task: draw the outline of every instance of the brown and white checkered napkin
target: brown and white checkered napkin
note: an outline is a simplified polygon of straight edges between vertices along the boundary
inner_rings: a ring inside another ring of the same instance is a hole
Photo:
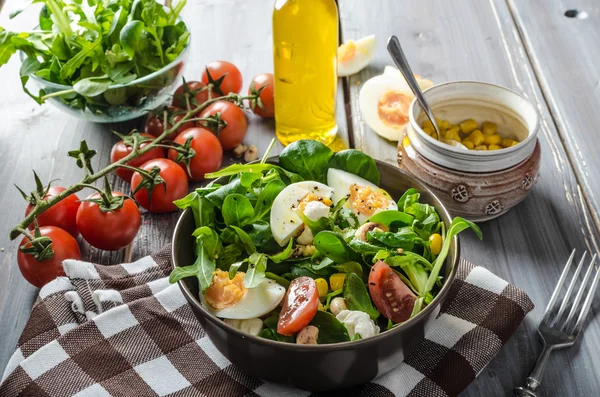
[[[5,370],[0,387],[0,396],[66,396],[89,397],[120,396],[200,396],[233,397],[241,396],[306,397],[316,394],[262,381],[244,373],[229,362],[212,344],[199,324],[177,285],[170,285],[167,278],[171,268],[169,247],[157,253],[129,264],[106,266],[77,261],[65,261],[64,266],[67,277],[59,278],[42,288],[17,348]],[[411,396],[415,397],[454,396],[461,392],[487,364],[514,332],[533,305],[525,293],[484,269],[463,261],[440,314],[417,349],[397,368],[365,385],[344,392],[344,396]]]

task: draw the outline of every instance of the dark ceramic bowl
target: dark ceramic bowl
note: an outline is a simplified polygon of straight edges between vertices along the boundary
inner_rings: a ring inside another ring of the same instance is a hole
[[[364,340],[324,345],[298,345],[274,341],[253,336],[242,332],[228,325],[205,310],[198,299],[198,281],[194,278],[186,278],[178,283],[182,291],[207,334],[219,351],[231,362],[249,374],[263,380],[289,384],[301,389],[316,391],[342,389],[365,383],[399,365],[424,337],[426,331],[437,316],[454,278],[459,257],[459,240],[455,237],[442,272],[445,282],[436,298],[421,313],[403,324],[376,336]],[[394,199],[399,199],[404,191],[413,186],[421,192],[421,201],[433,205],[448,228],[451,221],[450,215],[437,197],[425,186],[396,167],[377,161],[381,174],[381,187],[391,194]],[[195,261],[193,232],[195,228],[192,211],[188,208],[181,216],[176,226],[173,238],[172,253],[174,266],[188,266]],[[277,157],[269,161],[277,163]],[[217,182],[226,183],[227,179]]]

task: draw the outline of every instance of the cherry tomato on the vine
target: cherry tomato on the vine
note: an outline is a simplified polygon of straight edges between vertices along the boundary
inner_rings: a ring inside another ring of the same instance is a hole
[[[153,159],[165,157],[165,152],[163,148],[159,147],[155,147],[148,152],[128,162],[127,164],[134,167],[138,167],[148,161]],[[130,146],[125,144],[123,140],[121,140],[112,147],[110,158],[111,163],[118,161],[131,153],[133,148]],[[115,172],[119,177],[128,182],[130,182],[134,171],[124,168],[118,168]],[[147,138],[155,139],[153,135],[143,133],[139,135]],[[144,142],[139,145],[139,149],[143,149],[150,142]]]
[[[263,73],[254,77],[248,90],[248,96],[253,94],[263,87],[259,97],[262,109],[257,100],[252,101],[251,106],[254,113],[259,116],[265,118],[274,118],[274,99],[273,74],[269,73]]]
[[[157,113],[149,116],[146,122],[145,129],[145,133],[149,134],[155,137],[161,136],[165,129],[163,121],[164,117],[163,111],[157,111]],[[185,110],[172,106],[168,108],[169,115],[168,120],[173,120],[173,124],[177,123],[184,117]],[[177,131],[167,136],[166,140],[171,140],[175,138],[177,134],[195,126],[195,122],[191,121],[185,123],[177,129]],[[168,121],[166,129],[171,129],[172,123]]]
[[[168,212],[178,210],[174,203],[172,202],[186,196],[188,192],[188,179],[184,170],[176,163],[168,159],[154,159],[145,163],[139,168],[149,172],[155,167],[160,168],[160,175],[166,183],[155,186],[152,192],[150,200],[147,188],[143,188],[134,194],[134,199],[143,207],[151,212]],[[136,171],[131,180],[131,185],[132,191],[135,191],[144,178]]]
[[[246,135],[248,127],[246,116],[242,110],[239,107],[232,103],[227,101],[217,101],[209,106],[202,112],[200,117],[204,118],[210,116],[220,113],[222,119],[228,124],[218,133],[218,137],[224,150],[229,150],[234,148],[241,143]]]
[[[82,202],[77,213],[77,224],[83,238],[91,245],[99,249],[111,251],[123,248],[133,241],[141,225],[141,216],[138,207],[132,199],[126,197],[121,208],[104,212],[98,203],[86,201]],[[86,199],[100,199],[100,193],[94,193]],[[123,196],[122,192],[112,192],[112,196]]]
[[[41,214],[36,218],[39,226],[56,226],[66,231],[70,234],[75,237],[79,234],[76,223],[76,216],[78,208],[80,204],[78,197],[74,194],[71,194]],[[63,188],[65,187],[53,186],[49,188],[47,193],[44,198],[46,200],[51,199],[67,189]],[[31,204],[26,207],[25,213],[26,217],[34,208]],[[33,229],[34,225],[29,225],[29,229]]]
[[[39,227],[40,235],[48,237],[52,240],[51,248],[54,252],[52,258],[40,261],[37,260],[33,255],[24,253],[19,250],[17,256],[17,260],[19,268],[24,278],[33,285],[40,288],[57,277],[65,275],[62,264],[63,260],[68,259],[81,260],[81,255],[80,250],[74,237],[63,229],[53,226]],[[20,246],[32,247],[29,238],[26,237],[21,241]]]
[[[217,96],[222,95],[226,95],[230,93],[234,93],[239,94],[242,88],[243,81],[242,76],[238,68],[230,62],[224,61],[213,61],[207,65],[202,74],[201,81],[205,84],[213,83],[215,85],[213,89]],[[210,79],[207,73],[207,69],[210,75]]]
[[[217,171],[221,165],[223,157],[223,150],[220,141],[211,131],[204,128],[193,128],[185,131],[176,137],[174,142],[179,144],[184,145],[189,138],[192,138],[191,147],[195,152],[195,156],[190,160],[189,169],[191,173],[189,176],[192,180],[200,181],[205,179],[205,174],[211,172]],[[167,157],[171,160],[176,161],[178,153],[175,149],[170,149]],[[182,161],[180,164],[187,173],[187,167]]]
[[[189,81],[177,88],[173,96],[172,106],[183,109],[187,109],[187,104],[185,95],[186,91],[185,88],[185,84],[187,84],[187,87],[191,95],[190,99],[192,108],[193,108],[202,104],[208,100],[208,89],[204,89],[207,85],[203,83],[198,81]]]
[[[284,335],[293,335],[301,330],[309,324],[317,313],[319,302],[319,298],[318,289],[315,281],[311,277],[303,276],[292,280],[283,301],[283,306],[279,318],[277,328],[278,333]]]
[[[400,278],[391,268],[391,267],[382,261],[378,261],[371,269],[368,280],[369,284],[369,291],[372,299],[379,312],[395,323],[403,322],[409,319],[413,309],[416,297],[413,293]]]

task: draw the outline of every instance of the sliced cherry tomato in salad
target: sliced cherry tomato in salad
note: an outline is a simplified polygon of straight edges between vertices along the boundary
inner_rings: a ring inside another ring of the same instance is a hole
[[[229,150],[234,148],[242,142],[246,135],[248,127],[246,116],[242,110],[239,107],[232,103],[227,101],[217,101],[209,106],[201,113],[201,117],[203,118],[221,113],[221,118],[228,124],[218,133],[218,137],[224,150]]]
[[[251,105],[254,113],[259,116],[265,118],[274,118],[274,97],[273,74],[268,73],[258,75],[253,78],[247,94],[251,95],[255,92],[264,87],[260,93],[260,102],[262,105],[262,109],[257,101],[253,101]]]
[[[134,201],[126,197],[121,208],[105,212],[102,211],[98,203],[86,201],[82,202],[77,213],[77,224],[83,238],[91,245],[99,249],[111,251],[123,248],[133,241],[139,230],[141,223],[141,216],[138,208]],[[100,194],[95,192],[86,199],[100,199]],[[125,196],[120,192],[112,192],[112,196]]]
[[[219,139],[210,131],[204,128],[191,128],[178,135],[174,141],[179,144],[184,145],[188,139],[192,138],[191,147],[195,152],[195,156],[190,160],[189,167],[190,174],[189,177],[193,180],[200,181],[205,179],[205,174],[216,171],[221,167],[223,156],[223,150]],[[168,155],[169,159],[175,161],[178,153],[175,149],[170,149]],[[187,166],[182,162],[180,164],[187,173]]]
[[[40,288],[57,277],[65,275],[62,264],[63,260],[68,259],[72,259],[81,260],[81,255],[80,250],[74,237],[63,229],[53,226],[39,227],[40,235],[49,237],[52,241],[51,247],[54,252],[52,258],[40,261],[37,260],[33,255],[24,253],[19,250],[17,254],[17,260],[19,268],[24,278],[33,285]],[[30,247],[29,238],[26,237],[21,241],[20,246]]]
[[[128,162],[127,164],[134,167],[138,167],[148,161],[153,159],[166,157],[165,156],[164,148],[156,147],[148,152]],[[114,145],[111,151],[110,159],[111,163],[118,161],[131,153],[132,147],[125,144],[123,140],[121,140]],[[128,182],[130,182],[134,171],[124,168],[118,168],[115,172],[120,178]],[[145,133],[139,134],[146,138],[155,139],[153,135]],[[148,145],[149,142],[144,142],[139,145],[140,150],[141,149]]]
[[[226,61],[214,61],[206,65],[205,71],[203,71],[201,79],[202,83],[207,84],[211,83],[214,84],[213,91],[217,94],[214,96],[226,95],[230,93],[240,93],[242,87],[243,81],[241,73],[235,65]],[[210,76],[207,74],[207,70]]]
[[[150,197],[147,188],[143,188],[134,194],[134,199],[144,208],[152,212],[157,212],[161,213],[174,211],[178,209],[173,202],[186,196],[188,192],[188,179],[184,170],[176,163],[168,159],[154,159],[145,163],[139,168],[149,172],[155,167],[160,168],[160,175],[166,183],[155,186]],[[143,179],[139,172],[134,172],[131,181],[131,185],[132,191],[136,191]]]
[[[154,113],[149,116],[146,122],[145,129],[145,133],[149,134],[155,137],[161,136],[165,129],[163,121],[165,117],[162,110],[154,114]],[[171,106],[172,107],[168,107],[169,116],[168,120],[173,120],[173,123],[178,123],[183,117],[185,113],[183,109]],[[168,135],[166,139],[169,140],[175,139],[176,135],[190,128],[195,127],[195,122],[191,121],[185,123],[178,128],[176,132]],[[167,121],[167,129],[171,129],[171,123]]]
[[[189,81],[177,88],[173,96],[172,106],[183,109],[187,109],[187,104],[185,94],[186,92],[185,87],[187,84],[187,88],[191,95],[190,99],[192,107],[193,108],[202,104],[208,100],[208,91],[206,88],[205,90],[206,84],[198,81]]]
[[[316,283],[312,278],[305,276],[301,276],[291,281],[284,299],[277,326],[277,333],[284,335],[289,336],[297,333],[309,324],[317,313],[319,302],[319,297]]]
[[[76,216],[80,203],[78,198],[75,194],[71,194],[64,199],[48,209],[37,217],[38,226],[55,226],[66,231],[74,237],[77,237],[79,233],[76,222]],[[65,187],[53,186],[48,189],[47,195],[45,195],[44,200],[51,199],[66,190]],[[25,211],[26,216],[33,210],[34,206],[28,205]],[[33,229],[34,225],[29,225],[29,229]]]
[[[378,261],[372,268],[369,274],[369,291],[372,299],[379,312],[395,323],[399,323],[408,320],[413,310],[414,304],[416,297],[410,289],[404,284],[400,278],[391,268],[391,267],[382,261]]]

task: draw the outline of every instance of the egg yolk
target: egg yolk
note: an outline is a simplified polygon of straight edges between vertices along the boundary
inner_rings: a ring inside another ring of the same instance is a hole
[[[338,49],[337,57],[339,62],[346,62],[354,58],[357,49],[355,43],[351,40],[346,43],[342,44]]]
[[[306,207],[306,206],[309,202],[318,201],[322,202],[324,204],[329,207],[332,205],[332,201],[328,198],[321,197],[311,192],[311,193],[306,194],[299,202],[298,207],[303,213]]]
[[[246,287],[243,285],[245,273],[241,272],[237,272],[233,279],[229,279],[229,273],[218,269],[214,272],[212,284],[206,289],[205,298],[208,304],[216,310],[221,310],[234,305],[242,299],[246,292]]]
[[[386,126],[397,129],[403,127],[408,121],[408,112],[411,101],[412,103],[412,98],[405,93],[397,90],[390,90],[381,95],[378,102],[378,115],[380,119]]]
[[[389,203],[389,197],[380,191],[373,191],[370,186],[363,187],[353,184],[350,188],[350,196],[349,200],[355,210],[360,214],[370,215],[374,214],[376,210],[387,207]]]

